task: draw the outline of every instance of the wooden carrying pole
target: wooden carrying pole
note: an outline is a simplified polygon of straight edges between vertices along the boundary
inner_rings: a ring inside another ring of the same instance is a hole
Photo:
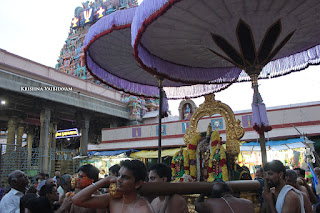
[[[190,194],[210,194],[211,190],[212,190],[213,182],[202,182],[180,183],[174,183],[162,182],[160,183],[144,183],[140,189],[139,194],[143,196],[163,196],[175,194],[179,194],[183,195]],[[239,181],[225,181],[234,192],[242,192],[257,191],[261,189],[260,181],[254,180],[243,180]]]

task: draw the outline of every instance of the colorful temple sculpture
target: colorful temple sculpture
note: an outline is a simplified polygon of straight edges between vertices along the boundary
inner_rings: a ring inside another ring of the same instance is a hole
[[[181,101],[181,102],[178,109],[179,109],[179,119],[182,120],[190,120],[191,117],[194,112],[197,108],[196,104],[191,100],[189,99],[188,99]]]
[[[146,113],[147,112],[157,111],[159,109],[159,105],[158,100],[159,99],[137,97],[123,93],[121,95],[121,100],[126,103],[128,104],[129,112],[129,119],[132,120],[141,121],[144,116]]]
[[[235,119],[235,115],[229,106],[214,99],[214,94],[205,96],[205,102],[197,109],[193,113],[190,119],[190,124],[184,136],[185,148],[181,147],[180,151],[176,153],[172,160],[171,166],[172,168],[172,172],[176,182],[188,182],[193,181],[212,182],[216,180],[221,180],[225,181],[232,180],[239,180],[241,172],[245,170],[237,164],[237,157],[240,151],[240,140],[244,134],[244,129],[240,126],[240,121]],[[197,132],[197,125],[200,119],[205,116],[211,116],[219,113],[224,119],[226,123],[226,142],[222,141],[219,131],[213,131],[213,127],[211,123],[208,124],[207,132],[201,133]]]
[[[94,79],[85,68],[84,59],[83,41],[88,30],[93,24],[101,18],[117,10],[139,6],[136,0],[96,0],[93,2],[86,1],[85,3],[82,3],[82,7],[76,7],[74,17],[71,22],[70,31],[68,36],[63,47],[60,52],[56,69],[60,70],[64,72],[69,73],[80,78],[94,81]]]
[[[138,6],[137,0],[96,0],[92,2],[87,1],[82,3],[82,7],[77,7],[75,10],[74,17],[71,22],[70,31],[67,39],[60,52],[60,55],[57,61],[56,69],[75,76],[82,79],[87,80],[103,85],[100,81],[96,80],[86,69],[84,59],[84,55],[83,42],[86,34],[92,25],[101,18],[115,11]],[[130,120],[136,120],[140,121],[146,112],[158,110],[159,106],[158,100],[154,99],[148,99],[140,98],[122,93],[122,100],[128,104],[128,109],[130,113]],[[111,89],[111,87],[105,86]]]

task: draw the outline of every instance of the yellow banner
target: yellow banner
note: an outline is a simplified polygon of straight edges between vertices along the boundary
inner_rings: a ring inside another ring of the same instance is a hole
[[[133,158],[158,158],[158,151],[150,151],[145,150],[137,152],[131,154],[130,157]],[[178,152],[180,151],[180,148],[172,148],[174,149],[170,149],[162,150],[161,155],[161,157],[172,156],[173,156]]]

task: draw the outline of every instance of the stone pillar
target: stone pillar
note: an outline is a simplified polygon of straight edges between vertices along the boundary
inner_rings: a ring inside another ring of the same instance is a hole
[[[88,139],[89,127],[90,116],[86,115],[83,115],[84,119],[81,122],[81,129],[80,146],[80,155],[83,156],[87,156],[88,143]]]
[[[19,124],[17,130],[17,141],[16,145],[17,143],[17,148],[21,148],[22,146],[22,139],[24,132],[24,126],[23,124]]]
[[[13,151],[15,147],[15,143],[17,124],[17,118],[15,117],[11,117],[10,119],[9,117],[8,126],[8,130],[7,145],[6,152],[10,154],[12,153],[9,153]]]
[[[50,145],[52,149],[56,149],[56,140],[55,135],[57,131],[57,122],[54,122],[50,123],[50,135],[49,139],[50,141]]]
[[[51,124],[50,122],[49,138],[51,149],[54,152],[56,152],[56,140],[55,136],[57,129],[57,122],[52,122]],[[51,176],[53,176],[56,169],[55,168],[55,158],[52,158],[50,164],[51,162]]]
[[[8,129],[7,142],[9,149],[12,148],[13,150],[15,143],[15,133],[17,126],[17,118],[15,117],[11,117],[10,119],[9,117],[8,124]]]
[[[5,174],[5,171],[13,171],[16,169],[17,165],[17,161],[16,160],[18,156],[16,152],[15,151],[15,136],[17,125],[17,121],[18,121],[17,117],[10,117],[8,121],[8,132],[7,139],[6,154],[3,156],[4,158],[3,162],[0,163],[2,163],[4,167],[0,169],[3,169]]]
[[[23,162],[22,164],[22,162],[26,159],[22,159],[22,152],[23,154],[22,147],[22,139],[24,132],[24,128],[23,124],[18,124],[16,140],[16,151],[15,153],[17,154],[15,159],[16,161],[16,165],[18,169],[22,169]]]
[[[49,173],[49,158],[50,160],[49,152],[50,148],[49,141],[49,129],[51,112],[49,108],[46,108],[41,111],[40,116],[41,127],[40,130],[40,140],[39,149],[41,153],[40,158],[40,171],[44,173]]]
[[[28,168],[31,168],[31,163],[32,153],[32,149],[34,134],[34,127],[30,127],[28,128],[27,141],[27,148],[28,152],[27,165]]]

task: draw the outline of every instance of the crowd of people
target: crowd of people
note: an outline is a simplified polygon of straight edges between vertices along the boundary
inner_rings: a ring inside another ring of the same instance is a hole
[[[188,204],[183,196],[176,194],[166,196],[146,197],[139,195],[139,190],[145,181],[154,182],[171,182],[172,177],[171,168],[164,164],[154,164],[147,170],[144,164],[138,160],[125,160],[109,169],[109,174],[102,178],[100,170],[89,164],[81,166],[78,171],[74,187],[72,183],[72,177],[69,173],[61,176],[57,171],[52,179],[43,173],[39,174],[37,185],[30,185],[29,180],[24,172],[17,170],[8,175],[8,182],[10,189],[3,197],[0,202],[0,213],[66,213],[155,213],[188,213]],[[263,168],[257,169],[255,179],[260,181],[262,188],[265,179],[270,189],[264,188],[261,192],[260,200],[262,212],[275,212],[290,213],[317,212],[318,196],[320,189],[318,182],[320,175],[320,168],[314,168],[315,178],[311,187],[305,180],[304,170],[298,168],[294,170],[287,169],[278,159],[267,163]],[[252,202],[246,199],[236,197],[228,185],[222,181],[215,181],[212,185],[211,194],[200,194],[195,203],[195,208],[198,213],[215,212],[231,213],[242,212],[253,213],[255,210]],[[115,182],[118,191],[122,196],[116,197],[104,190]]]

